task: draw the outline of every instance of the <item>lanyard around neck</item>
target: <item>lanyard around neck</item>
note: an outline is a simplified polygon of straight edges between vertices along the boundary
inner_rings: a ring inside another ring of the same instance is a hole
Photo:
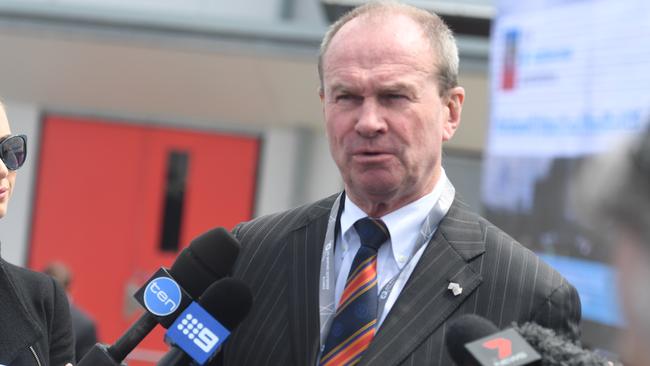
[[[326,339],[336,311],[335,296],[336,279],[337,275],[334,262],[334,252],[338,235],[340,231],[340,217],[343,210],[345,195],[343,191],[336,199],[330,211],[321,260],[320,272],[319,293],[320,333],[321,349]],[[428,214],[420,228],[413,251],[412,251],[406,264],[401,268],[399,272],[388,281],[379,292],[377,317],[382,315],[388,298],[397,280],[410,265],[416,253],[430,241],[437,228],[439,223],[446,214],[449,207],[455,196],[455,189],[449,180],[445,179],[442,183],[443,187],[441,195]]]

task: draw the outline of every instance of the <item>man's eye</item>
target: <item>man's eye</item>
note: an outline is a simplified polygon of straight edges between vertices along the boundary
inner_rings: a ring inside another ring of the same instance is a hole
[[[406,95],[394,93],[390,93],[385,95],[385,98],[391,100],[407,99]]]
[[[360,99],[360,97],[355,95],[349,94],[339,94],[341,95],[337,95],[335,98],[336,101],[356,101]]]

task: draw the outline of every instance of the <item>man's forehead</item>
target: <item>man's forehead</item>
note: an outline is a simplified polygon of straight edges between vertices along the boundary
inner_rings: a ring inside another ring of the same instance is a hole
[[[331,91],[355,91],[364,90],[370,88],[380,90],[401,90],[414,89],[429,73],[423,71],[418,73],[414,72],[406,73],[402,74],[394,72],[389,72],[383,73],[379,70],[355,72],[350,72],[333,70],[333,72],[326,73],[326,87]]]
[[[408,15],[398,13],[396,14],[381,13],[379,14],[365,14],[351,20],[342,26],[334,36],[330,42],[329,49],[350,43],[364,42],[370,38],[377,38],[386,40],[393,39],[399,40],[404,44],[408,44],[429,45],[426,41],[426,35],[421,25]]]
[[[383,64],[401,64],[422,69],[429,72],[435,67],[435,56],[431,49],[431,44],[419,25],[412,19],[404,15],[400,15],[395,18],[386,18],[382,20],[376,17],[363,16],[352,20],[342,27],[332,40],[323,60],[323,68],[325,72],[347,65],[356,65],[361,68],[371,68]]]
[[[356,57],[350,54],[341,54],[339,58],[335,55],[331,58],[329,63],[325,64],[323,78],[324,86],[330,90],[339,89],[357,89],[370,87],[380,89],[390,89],[413,88],[426,80],[435,81],[436,68],[429,56],[423,57],[408,57],[404,55],[392,55],[385,53],[383,57]]]

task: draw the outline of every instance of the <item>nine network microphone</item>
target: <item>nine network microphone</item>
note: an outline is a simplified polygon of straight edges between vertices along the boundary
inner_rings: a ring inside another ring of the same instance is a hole
[[[146,336],[158,323],[168,329],[181,315],[186,317],[190,308],[198,315],[200,306],[192,301],[202,296],[208,287],[220,279],[229,275],[239,252],[240,246],[237,240],[232,237],[229,232],[222,228],[218,228],[209,231],[196,238],[177,257],[170,270],[162,268],[156,272],[134,296],[147,311],[110,347],[100,344],[95,345],[80,362],[78,366],[111,366],[120,365],[124,359]],[[213,342],[208,331],[204,331],[200,338],[208,343]],[[220,302],[230,302],[228,296],[221,296]],[[222,337],[217,343],[220,344],[226,339]],[[213,316],[204,312],[200,316]],[[236,285],[246,287],[242,282]],[[218,316],[229,316],[227,313]]]
[[[216,355],[224,341],[248,313],[252,305],[252,295],[250,289],[241,281],[231,278],[225,278],[216,282],[206,290],[197,303],[192,303],[176,320],[166,333],[166,340],[173,347],[157,365],[162,366],[177,366],[195,364],[203,365]]]
[[[458,318],[450,325],[446,340],[447,350],[457,366],[511,366],[534,365],[557,366],[613,366],[614,364],[597,354],[581,347],[567,338],[557,335],[554,331],[534,323],[525,323],[501,331],[490,321],[473,313]]]

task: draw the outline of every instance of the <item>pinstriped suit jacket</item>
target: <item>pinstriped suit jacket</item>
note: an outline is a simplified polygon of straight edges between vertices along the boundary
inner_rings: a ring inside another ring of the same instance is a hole
[[[580,301],[576,291],[563,277],[502,231],[481,217],[469,211],[465,204],[456,199],[425,251],[395,304],[358,365],[401,365],[452,365],[444,344],[448,321],[465,313],[474,313],[492,320],[500,328],[514,322],[534,321],[546,327],[569,331],[577,336],[580,317]],[[254,305],[246,320],[240,325],[226,345],[221,359],[213,363],[231,366],[312,366],[316,364],[319,344],[319,284],[320,261],[329,212],[336,196],[332,196],[319,202],[284,212],[263,217],[239,225],[233,232],[243,245],[233,274],[250,285],[254,296]],[[446,288],[451,281],[461,284],[464,292],[456,297]]]

